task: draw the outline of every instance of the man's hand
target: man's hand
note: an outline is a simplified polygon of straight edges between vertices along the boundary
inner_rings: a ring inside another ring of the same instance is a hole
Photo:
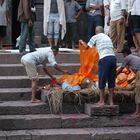
[[[89,48],[87,44],[85,44],[87,43],[82,40],[79,40],[80,45],[81,43],[87,50]]]
[[[119,24],[122,25],[125,23],[125,18],[123,17],[119,20]]]
[[[56,80],[56,77],[52,76],[51,78],[52,80]]]
[[[33,25],[33,23],[31,19],[28,21],[28,25],[30,29]]]
[[[99,10],[100,9],[100,5],[98,4],[90,4],[90,7],[89,7],[92,11],[92,9],[95,10]]]

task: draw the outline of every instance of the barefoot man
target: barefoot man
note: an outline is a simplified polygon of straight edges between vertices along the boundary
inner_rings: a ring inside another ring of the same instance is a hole
[[[109,93],[110,93],[109,100],[109,104],[112,105],[113,105],[113,96],[115,84],[116,72],[116,58],[113,49],[113,45],[111,39],[105,34],[104,33],[103,27],[99,26],[97,26],[96,29],[96,35],[94,35],[89,41],[87,45],[85,42],[81,41],[81,43],[87,47],[85,48],[89,48],[96,47],[99,55],[99,60],[98,67],[99,65],[99,70],[98,74],[99,78],[100,99],[98,103],[96,104],[100,106],[105,104],[104,99],[104,94],[106,85],[106,81],[108,83]]]
[[[37,65],[41,65],[41,64],[43,65],[43,69],[46,74],[53,80],[56,79],[47,69],[46,65],[46,61],[48,61],[55,69],[59,71],[63,74],[65,73],[56,62],[55,60],[55,56],[56,56],[59,50],[60,49],[56,46],[52,46],[54,47],[49,48],[51,47],[40,48],[36,51],[31,53],[29,53],[25,55],[21,58],[21,62],[25,67],[28,77],[30,78],[32,83],[31,82],[32,90],[32,96],[31,101],[32,103],[36,103],[40,101],[41,100],[37,100],[35,96],[36,94],[37,89],[38,87],[37,82],[39,79],[37,71]]]

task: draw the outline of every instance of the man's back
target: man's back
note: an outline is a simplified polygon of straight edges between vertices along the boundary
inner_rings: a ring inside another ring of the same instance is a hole
[[[98,51],[99,55],[99,57],[100,59],[106,56],[115,55],[113,49],[113,45],[111,40],[107,35],[103,33],[99,33],[99,34],[93,36],[88,43],[88,46],[93,47],[91,46],[95,45]]]
[[[129,55],[124,58],[124,63],[123,61],[122,67],[128,66],[129,67],[134,70],[140,70],[140,57],[132,54]]]
[[[50,47],[46,47],[44,48],[40,48],[36,51],[31,53],[29,53],[25,55],[20,59],[22,59],[27,62],[38,65],[41,64],[45,64],[47,60],[51,65],[55,65],[56,64],[55,57],[51,48]]]

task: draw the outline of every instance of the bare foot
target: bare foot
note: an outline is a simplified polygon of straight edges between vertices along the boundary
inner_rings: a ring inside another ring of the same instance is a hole
[[[109,105],[113,106],[115,104],[113,102],[109,102]]]
[[[132,51],[134,52],[139,52],[140,50],[140,48],[137,48]]]
[[[94,105],[100,106],[104,106],[105,104],[106,103],[100,101],[98,102]]]
[[[42,100],[35,99],[30,101],[32,102],[30,103],[40,103],[41,101]]]
[[[136,118],[139,117],[140,117],[140,113],[136,112],[130,116]]]
[[[43,88],[43,89],[48,90],[50,90],[51,86],[49,83],[47,86],[46,84]]]

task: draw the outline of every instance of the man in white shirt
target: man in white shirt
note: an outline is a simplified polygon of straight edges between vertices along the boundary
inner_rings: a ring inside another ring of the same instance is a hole
[[[111,31],[110,36],[111,37],[113,44],[113,46],[117,48],[117,52],[121,52],[123,48],[124,44],[125,30],[125,19],[127,6],[125,5],[127,5],[126,0],[111,0],[110,3],[110,22],[111,20],[110,25],[110,33]]]
[[[43,65],[43,69],[46,74],[53,80],[56,79],[47,69],[46,66],[46,62],[48,62],[57,70],[63,73],[64,75],[65,71],[62,70],[55,60],[55,56],[58,54],[59,48],[56,46],[52,46],[54,47],[49,48],[51,47],[40,48],[36,51],[31,53],[29,53],[25,55],[21,58],[21,62],[25,67],[28,77],[31,79],[32,83],[32,95],[31,102],[34,103],[38,102],[40,101],[36,99],[35,94],[36,96],[37,86],[38,88],[37,82],[39,79],[37,71],[37,65]]]
[[[96,47],[99,54],[99,64],[98,62],[99,70],[98,74],[99,78],[99,83],[100,95],[100,99],[97,105],[103,105],[105,104],[104,99],[104,91],[106,84],[106,82],[108,82],[108,86],[110,94],[109,99],[109,104],[112,105],[113,105],[113,96],[115,84],[116,70],[116,58],[113,49],[113,45],[111,40],[107,35],[103,33],[103,27],[99,26],[97,26],[96,29],[96,35],[93,36],[87,44],[85,42],[81,41],[82,44],[88,48]]]

